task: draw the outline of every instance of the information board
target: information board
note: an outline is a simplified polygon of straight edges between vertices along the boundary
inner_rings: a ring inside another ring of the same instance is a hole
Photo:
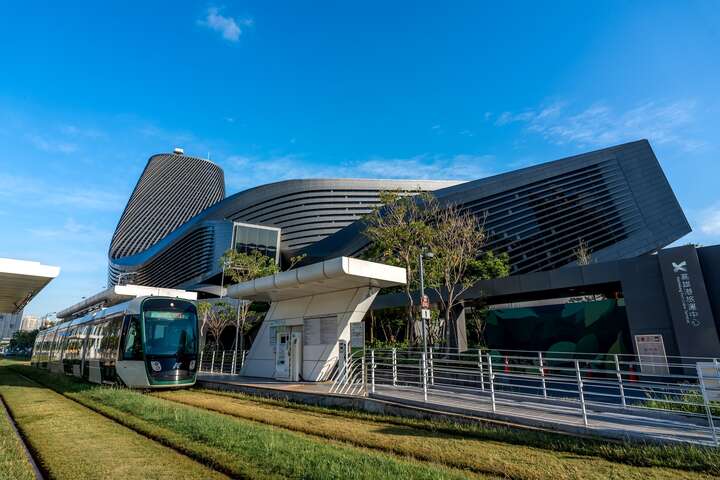
[[[365,325],[364,320],[360,322],[355,322],[350,324],[350,338],[351,350],[364,348],[365,344]]]
[[[336,343],[338,338],[337,325],[337,315],[329,315],[327,316],[305,317],[303,321],[303,341],[304,345],[313,345],[332,344]]]
[[[640,363],[641,372],[645,374],[662,375],[668,375],[669,371],[665,349],[662,335],[655,334],[649,335],[635,335],[635,340],[638,358]]]

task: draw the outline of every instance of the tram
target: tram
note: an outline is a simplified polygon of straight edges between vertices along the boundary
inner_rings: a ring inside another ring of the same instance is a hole
[[[169,297],[147,296],[133,299],[56,325],[39,333],[35,343],[31,363],[35,367],[78,377],[95,383],[124,385],[128,387],[145,389],[186,387],[195,384],[197,374],[198,326],[196,307],[192,301]]]

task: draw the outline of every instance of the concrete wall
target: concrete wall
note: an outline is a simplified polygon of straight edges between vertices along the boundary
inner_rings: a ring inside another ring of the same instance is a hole
[[[338,360],[340,340],[350,342],[350,324],[362,320],[378,292],[377,288],[363,287],[323,294],[307,296],[294,299],[278,301],[272,303],[249,352],[241,374],[256,377],[275,378],[275,356],[276,352],[275,335],[278,329],[294,332],[303,332],[302,350],[302,365],[301,380],[318,381],[327,380]],[[311,334],[306,324],[311,319],[329,318],[336,315],[336,328],[334,332],[321,332],[321,342],[310,338]]]

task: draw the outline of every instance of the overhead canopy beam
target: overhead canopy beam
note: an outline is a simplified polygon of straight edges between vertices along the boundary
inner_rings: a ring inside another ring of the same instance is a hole
[[[247,300],[271,301],[284,300],[345,290],[353,288],[368,287],[374,287],[381,288],[406,284],[406,272],[403,268],[371,262],[349,257],[339,257],[321,262],[230,286],[227,290],[227,296]]]

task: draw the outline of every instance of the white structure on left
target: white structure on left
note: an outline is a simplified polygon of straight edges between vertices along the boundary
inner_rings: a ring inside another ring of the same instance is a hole
[[[272,302],[248,353],[241,374],[246,376],[270,378],[286,381],[322,381],[328,379],[334,368],[350,350],[351,331],[355,325],[362,328],[362,321],[380,288],[406,284],[406,270],[402,268],[346,257],[340,257],[230,286],[227,296],[244,300],[255,300]]]
[[[47,284],[59,275],[60,267],[43,265],[38,262],[20,260],[5,258],[0,258],[0,341],[7,340],[20,328],[24,308]]]

